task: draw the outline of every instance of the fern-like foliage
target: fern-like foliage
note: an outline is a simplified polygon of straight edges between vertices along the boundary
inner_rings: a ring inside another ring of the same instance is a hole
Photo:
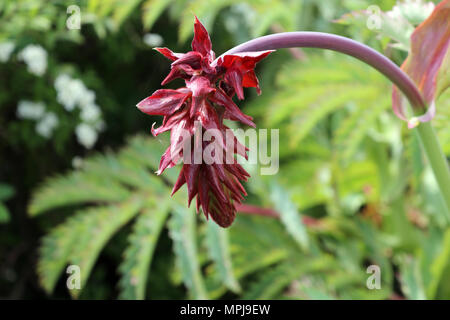
[[[137,299],[141,300],[145,298],[145,291],[149,269],[158,240],[158,238],[165,224],[169,211],[169,205],[168,201],[155,201],[153,198],[136,220],[133,231],[129,238],[129,245],[124,254],[123,259],[123,263],[120,265],[119,270],[122,276],[120,282],[121,291],[120,298],[131,300]]]
[[[64,207],[64,212],[74,207],[74,214],[43,237],[38,266],[38,274],[43,288],[50,294],[63,274],[67,265],[78,265],[81,272],[81,290],[73,289],[69,290],[73,297],[79,297],[89,280],[90,275],[100,254],[108,242],[113,241],[114,235],[127,224],[134,221],[123,261],[118,268],[121,278],[119,282],[119,297],[123,299],[144,299],[159,238],[166,227],[173,244],[176,265],[174,277],[178,275],[187,288],[188,296],[196,299],[217,298],[228,292],[247,292],[243,297],[267,298],[279,298],[303,274],[321,274],[324,270],[339,269],[340,262],[331,255],[320,250],[317,243],[302,224],[301,216],[280,184],[273,190],[256,175],[248,187],[255,195],[273,192],[274,197],[267,199],[269,204],[284,212],[281,221],[272,218],[239,216],[231,229],[222,229],[211,223],[200,223],[193,210],[185,208],[186,192],[181,192],[171,199],[169,182],[176,178],[176,170],[168,170],[167,182],[154,174],[164,142],[151,138],[137,136],[129,141],[128,145],[116,154],[109,152],[102,156],[95,156],[86,160],[80,170],[51,179],[37,191],[30,205],[30,213],[35,216],[48,211],[57,211]],[[102,191],[107,184],[112,193],[119,189],[123,198],[108,198],[96,190],[97,185]],[[60,195],[61,201],[51,200],[56,194]],[[87,198],[85,189],[92,190],[91,195]],[[358,285],[354,280],[350,285]]]
[[[76,206],[76,213],[45,236],[42,242],[38,271],[42,286],[48,293],[52,292],[59,278],[68,264],[79,265],[81,272],[81,287],[83,288],[101,251],[117,231],[130,221],[136,217],[135,225],[129,240],[129,244],[124,254],[124,260],[119,269],[121,275],[120,286],[120,297],[126,299],[144,299],[147,279],[154,251],[158,241],[158,237],[166,223],[169,212],[173,213],[169,227],[170,233],[174,243],[174,251],[180,262],[184,282],[194,298],[206,298],[207,294],[197,260],[195,221],[195,213],[185,209],[186,194],[171,199],[169,183],[174,181],[177,172],[170,172],[162,178],[154,174],[159,162],[159,157],[163,150],[163,141],[150,138],[136,137],[130,141],[128,146],[116,154],[110,152],[102,156],[95,156],[85,161],[81,170],[50,179],[35,195],[28,210],[32,216],[40,215],[50,210],[55,211],[63,207],[68,208]],[[220,246],[211,250],[211,255],[218,268],[227,272],[227,278],[223,278],[223,284],[237,288],[237,284],[233,282],[233,271],[230,264],[227,239],[222,230],[215,230],[211,237],[221,241]],[[75,297],[79,296],[81,290],[73,289],[70,293]]]

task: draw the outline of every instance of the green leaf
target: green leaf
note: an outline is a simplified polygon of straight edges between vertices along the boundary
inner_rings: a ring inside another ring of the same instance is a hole
[[[143,200],[139,197],[132,197],[130,200],[119,205],[113,206],[98,207],[90,209],[85,212],[85,222],[80,226],[79,231],[80,236],[73,247],[69,257],[71,264],[79,266],[81,273],[81,290],[73,289],[69,291],[73,297],[78,297],[82,290],[87,280],[97,258],[103,248],[114,234],[116,232],[136,215],[143,206]]]
[[[141,300],[145,298],[145,292],[147,280],[155,248],[160,234],[169,213],[168,207],[170,199],[166,201],[149,201],[148,206],[144,209],[135,222],[133,233],[129,236],[129,244],[125,252],[123,261],[119,268],[121,275],[121,279],[119,283],[121,292],[119,297],[122,299],[132,300],[137,299]]]
[[[334,140],[339,157],[346,163],[354,156],[364,138],[366,137],[368,133],[374,126],[382,113],[391,106],[390,96],[386,96],[376,100],[368,106],[359,105],[356,110],[352,112],[341,122],[340,126],[337,130]]]
[[[225,285],[228,288],[234,292],[238,293],[241,289],[239,284],[236,278],[232,267],[232,263],[228,237],[228,230],[220,227],[213,221],[209,220],[207,223],[207,229],[206,244],[208,248],[210,256],[215,263],[221,280]]]
[[[309,241],[307,232],[302,220],[301,216],[297,209],[295,205],[291,200],[286,190],[283,189],[280,185],[276,183],[272,183],[271,188],[270,197],[274,205],[275,209],[279,212],[281,221],[285,227],[287,231],[304,250],[307,250],[309,246]]]
[[[272,269],[262,274],[260,281],[253,284],[246,294],[242,298],[246,300],[260,300],[277,298],[280,292],[295,280],[299,278],[303,274],[307,273],[310,274],[314,272],[326,270],[329,266],[330,260],[327,256],[317,258],[309,257],[303,257],[295,259],[289,259]]]
[[[290,129],[293,134],[292,145],[298,145],[320,120],[332,112],[347,105],[348,101],[354,99],[358,100],[363,99],[371,100],[375,97],[378,90],[372,87],[365,87],[355,88],[354,86],[353,91],[345,90],[341,90],[337,87],[337,92],[332,97],[326,96],[322,96],[314,103],[301,110],[294,118]]]
[[[84,235],[80,233],[85,224],[91,223],[91,219],[87,216],[90,212],[79,212],[62,224],[56,227],[42,239],[42,243],[39,250],[39,258],[37,266],[37,272],[39,276],[39,280],[41,285],[48,294],[52,293],[57,282],[64,268],[68,263],[73,248],[77,242],[78,239]]]
[[[61,176],[49,180],[34,194],[29,209],[30,216],[35,216],[51,209],[71,205],[88,202],[119,202],[128,198],[129,192],[124,188],[120,186],[116,186],[112,187],[108,177],[98,179],[92,176],[88,173],[80,172],[75,172],[67,176]]]
[[[361,28],[368,28],[395,41],[396,42],[395,47],[404,51],[408,51],[410,47],[410,37],[414,29],[410,22],[402,16],[393,17],[383,12],[376,6],[374,6],[374,10],[364,10],[351,12],[344,15],[339,19],[334,22],[355,25]]]
[[[173,241],[174,250],[179,268],[181,272],[183,281],[189,291],[190,295],[193,299],[207,299],[207,293],[199,264],[196,240],[196,216],[193,210],[174,204],[172,217],[169,222],[169,233]]]
[[[401,265],[400,264],[401,275],[400,279],[402,287],[402,290],[408,299],[417,300],[422,300],[426,299],[425,289],[417,261],[411,257],[403,257]]]
[[[139,4],[142,0],[129,0],[127,1],[121,1],[117,3],[119,4],[115,9],[112,17],[114,22],[116,23],[119,28],[121,25],[125,20]]]
[[[214,31],[212,27],[215,19],[220,10],[237,1],[235,0],[196,0],[194,1],[190,1],[188,5],[185,7],[181,16],[179,31],[179,39],[182,43],[188,40],[188,39],[193,33],[194,29],[193,25],[194,21],[194,14],[200,19],[202,23],[209,32],[210,34]]]
[[[144,27],[146,30],[150,30],[158,18],[168,6],[171,2],[171,0],[148,0],[143,3],[143,10],[142,19]]]
[[[450,263],[450,230],[447,230],[442,241],[442,247],[439,253],[430,266],[430,272],[432,276],[431,278],[431,282],[428,286],[426,291],[428,299],[436,299],[436,295],[438,288],[440,284],[447,281],[447,279],[443,279],[442,277],[445,271],[446,267],[448,267]]]

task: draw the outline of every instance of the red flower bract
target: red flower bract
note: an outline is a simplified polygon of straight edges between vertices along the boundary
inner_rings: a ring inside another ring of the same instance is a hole
[[[240,181],[246,181],[249,175],[235,159],[233,154],[239,154],[247,158],[247,149],[232,135],[234,145],[230,151],[227,147],[228,129],[223,123],[223,119],[238,121],[250,126],[255,127],[251,117],[243,113],[232,99],[235,93],[240,100],[244,98],[243,87],[255,87],[260,95],[259,83],[254,72],[255,64],[272,52],[273,50],[254,52],[248,52],[221,56],[216,60],[208,32],[196,17],[195,19],[192,46],[193,51],[186,53],[175,53],[167,48],[154,48],[172,62],[170,74],[162,81],[162,86],[179,77],[185,80],[186,87],[175,90],[163,89],[157,90],[150,96],[138,103],[137,106],[141,111],[150,115],[164,115],[162,126],[156,129],[152,125],[152,134],[156,136],[161,133],[170,130],[170,145],[162,156],[157,174],[161,174],[167,168],[175,166],[181,159],[184,163],[172,192],[173,195],[182,185],[187,184],[189,205],[196,196],[197,213],[201,208],[208,219],[210,215],[219,226],[228,227],[233,222],[236,212],[235,202],[240,203],[246,193]],[[212,157],[227,160],[210,162],[202,159],[197,164],[194,153],[195,147],[199,147],[203,150],[213,146]],[[208,129],[220,134],[207,141],[199,141],[198,136],[202,137]],[[183,154],[186,139],[193,143],[194,150],[190,150],[190,154]],[[232,153],[232,157],[227,156],[228,151]]]

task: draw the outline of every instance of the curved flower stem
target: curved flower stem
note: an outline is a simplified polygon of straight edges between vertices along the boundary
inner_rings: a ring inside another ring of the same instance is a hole
[[[282,48],[303,47],[318,48],[327,49],[340,52],[354,57],[368,64],[376,69],[392,81],[403,93],[409,101],[412,107],[416,113],[426,112],[427,106],[415,84],[406,73],[402,71],[399,67],[386,57],[373,49],[363,44],[348,38],[332,34],[316,32],[286,32],[260,37],[246,42],[231,49],[222,55],[250,51],[257,51],[278,49]],[[423,149],[429,161],[447,207],[449,213],[450,205],[450,171],[445,157],[440,146],[436,135],[430,123],[421,123],[416,129],[422,142]]]
[[[354,57],[370,65],[379,71],[393,82],[406,96],[414,108],[426,110],[426,104],[416,86],[409,76],[390,60],[386,57],[373,49],[363,44],[348,38],[332,34],[316,32],[284,32],[261,37],[246,42],[231,49],[222,55],[248,51],[254,51],[273,50],[282,48],[303,47],[327,49],[340,52]]]

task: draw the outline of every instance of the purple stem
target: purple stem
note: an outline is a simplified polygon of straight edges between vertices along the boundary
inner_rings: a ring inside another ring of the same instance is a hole
[[[373,49],[363,44],[348,38],[332,34],[316,32],[285,32],[265,36],[254,39],[239,45],[231,49],[222,55],[231,54],[242,52],[254,51],[273,50],[282,48],[303,47],[318,48],[327,49],[340,52],[354,57],[370,65],[379,71],[393,82],[405,95],[414,109],[426,110],[426,105],[422,97],[415,84],[406,73],[402,71],[399,67],[386,57]]]

